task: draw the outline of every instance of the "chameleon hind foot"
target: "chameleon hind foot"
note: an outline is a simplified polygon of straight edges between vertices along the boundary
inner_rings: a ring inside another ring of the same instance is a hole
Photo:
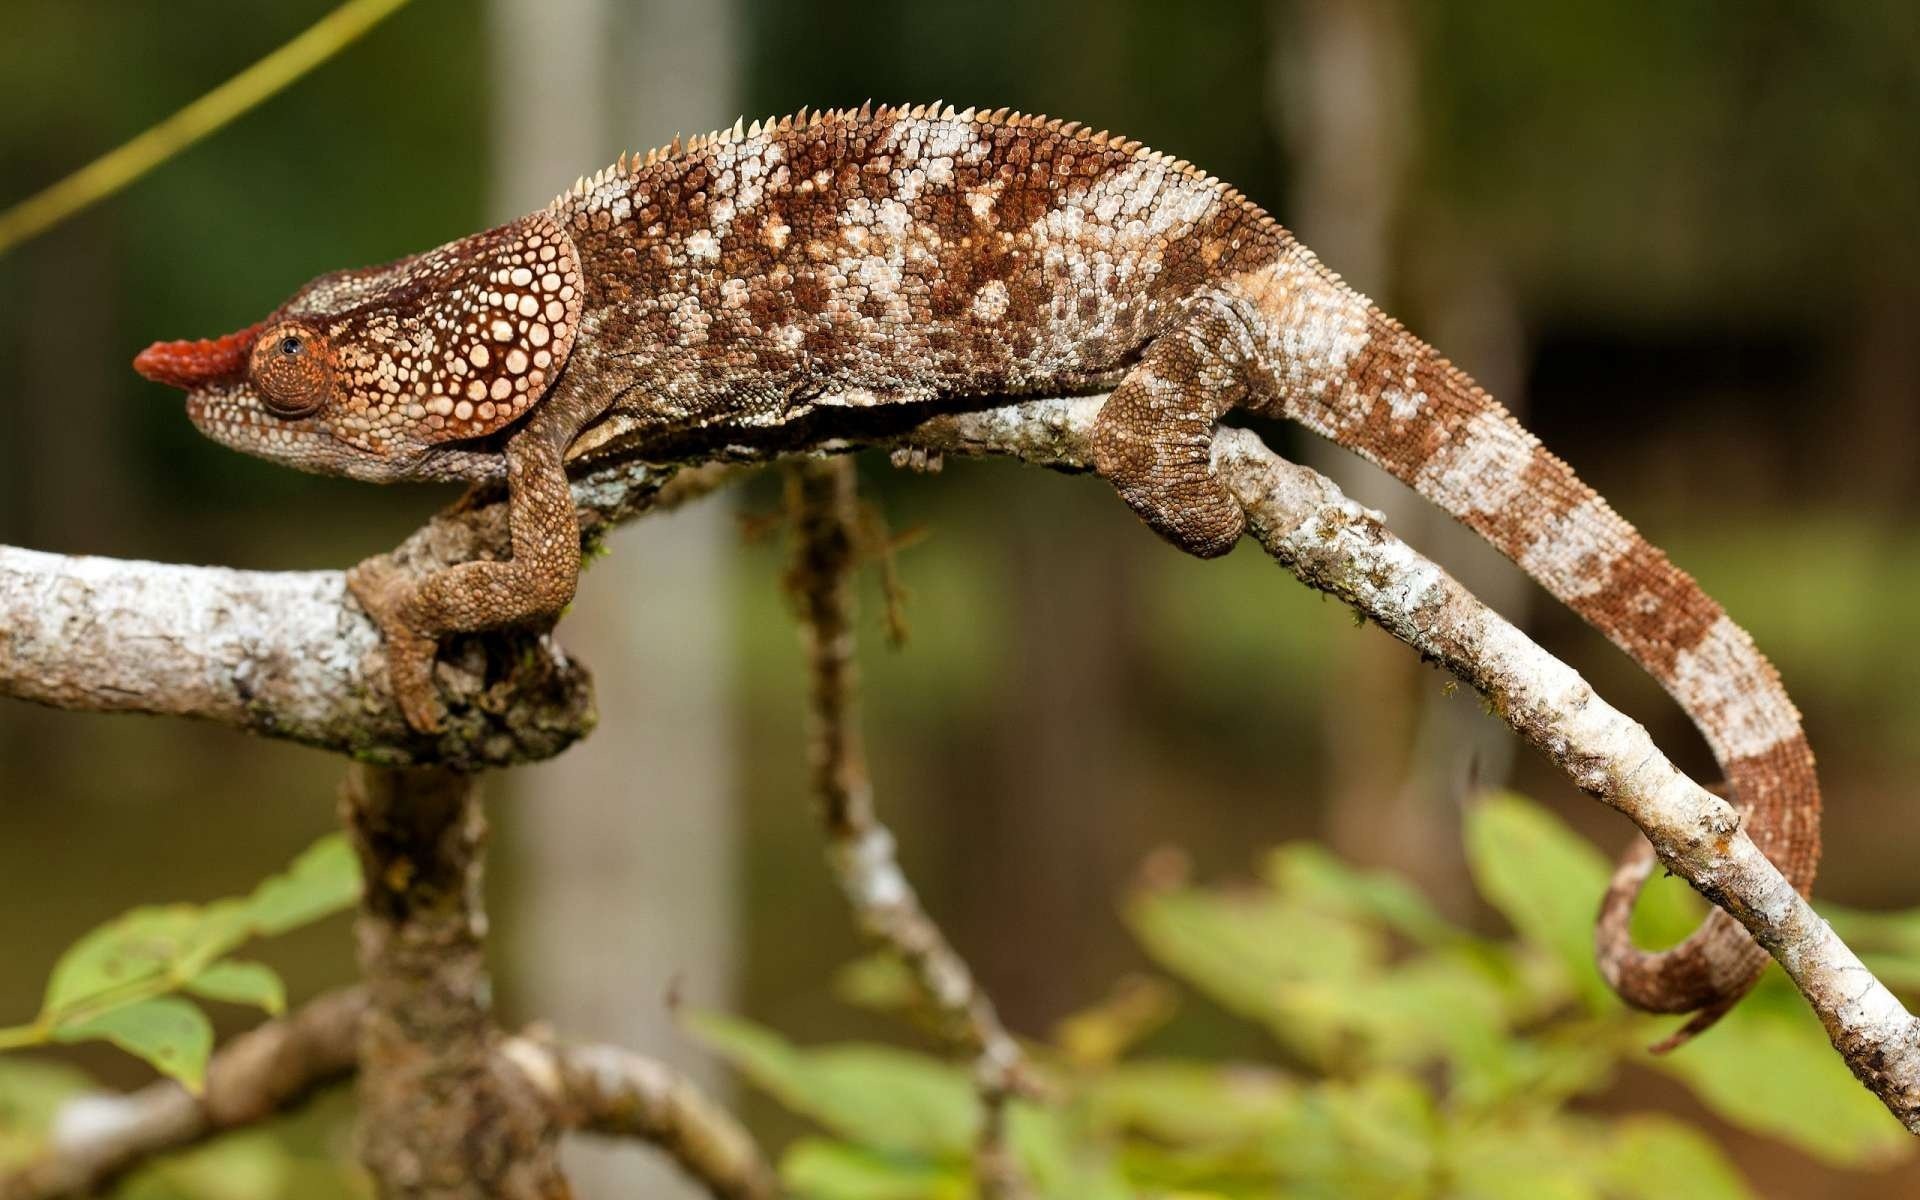
[[[1155,340],[1100,409],[1093,432],[1094,468],[1148,526],[1181,549],[1204,559],[1226,554],[1246,529],[1243,508],[1214,470],[1211,456],[1214,432],[1219,416],[1233,405],[1246,390],[1238,369],[1214,349],[1213,321],[1201,317]]]

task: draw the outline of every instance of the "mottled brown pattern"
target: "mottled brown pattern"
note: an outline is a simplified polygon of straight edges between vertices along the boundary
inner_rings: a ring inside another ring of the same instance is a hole
[[[436,637],[450,632],[549,619],[570,599],[578,571],[577,536],[562,469],[568,449],[619,436],[672,438],[691,430],[745,433],[828,409],[1112,389],[1094,436],[1094,465],[1149,525],[1192,554],[1222,554],[1240,537],[1245,517],[1211,465],[1214,424],[1234,406],[1288,416],[1375,461],[1485,536],[1647,668],[1685,705],[1719,755],[1762,845],[1804,892],[1817,859],[1818,792],[1796,714],[1771,668],[1717,606],[1456,368],[1350,289],[1241,194],[1188,165],[1072,122],[937,106],[803,114],[697,139],[611,166],[522,221],[389,266],[317,280],[269,319],[298,321],[322,334],[328,372],[281,370],[298,387],[230,367],[245,338],[157,347],[142,359],[155,378],[189,387],[192,418],[220,441],[299,467],[369,478],[506,478],[512,493],[513,560],[463,565],[411,587],[359,574],[354,589],[386,631],[395,697],[420,729],[439,719],[429,674]],[[1632,885],[1609,898],[1601,956],[1621,993],[1644,1008],[1717,1011],[1750,984],[1758,958],[1746,935],[1722,920],[1660,956],[1636,952],[1624,934]],[[503,409],[494,380],[515,365],[543,371],[544,391],[510,382]],[[578,264],[548,280],[524,260],[528,251]]]

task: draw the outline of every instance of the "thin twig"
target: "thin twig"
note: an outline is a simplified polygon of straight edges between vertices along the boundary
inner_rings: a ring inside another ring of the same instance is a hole
[[[71,174],[0,213],[0,255],[77,212],[125,188],[162,163],[268,99],[319,66],[407,2],[403,0],[348,0],[296,37],[229,80],[118,147]]]
[[[971,1058],[983,1114],[974,1157],[979,1194],[991,1200],[1012,1200],[1030,1193],[1006,1138],[1006,1109],[1015,1093],[1027,1087],[1023,1052],[1001,1023],[990,998],[926,911],[896,860],[893,835],[875,816],[871,783],[858,719],[854,578],[862,521],[853,459],[842,457],[797,461],[786,475],[796,552],[786,581],[801,610],[801,633],[808,669],[808,745],[812,785],[828,844],[827,857],[863,935],[890,950],[906,964],[937,1011],[942,1031]]]

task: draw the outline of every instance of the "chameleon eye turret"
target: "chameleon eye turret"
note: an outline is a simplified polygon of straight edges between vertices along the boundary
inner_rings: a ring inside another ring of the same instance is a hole
[[[248,373],[266,408],[275,416],[292,420],[312,414],[324,404],[332,391],[333,374],[328,347],[323,336],[296,323],[273,327],[254,342]]]

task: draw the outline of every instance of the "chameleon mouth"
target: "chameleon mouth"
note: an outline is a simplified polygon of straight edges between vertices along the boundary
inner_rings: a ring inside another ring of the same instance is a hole
[[[139,353],[133,360],[134,369],[149,380],[190,391],[197,387],[240,377],[247,367],[252,348],[262,325],[257,324],[220,338],[188,341],[156,342]]]

